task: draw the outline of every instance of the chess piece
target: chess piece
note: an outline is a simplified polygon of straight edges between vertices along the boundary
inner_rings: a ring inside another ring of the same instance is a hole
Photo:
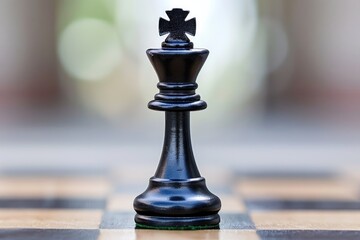
[[[135,221],[140,228],[172,229],[194,229],[217,228],[220,221],[219,212],[221,205],[220,199],[207,189],[204,178],[199,173],[193,154],[190,135],[190,111],[206,109],[206,104],[195,91],[197,87],[196,78],[208,56],[209,51],[205,49],[195,49],[185,33],[195,35],[196,29],[195,18],[185,21],[189,12],[181,9],[174,9],[166,12],[169,17],[170,21],[160,18],[159,25],[160,36],[169,33],[161,49],[147,49],[147,54],[157,74],[160,81],[157,85],[160,91],[147,107],[154,110],[165,111],[165,136],[162,154],[156,173],[150,180],[147,190],[134,200],[134,208],[136,212]]]

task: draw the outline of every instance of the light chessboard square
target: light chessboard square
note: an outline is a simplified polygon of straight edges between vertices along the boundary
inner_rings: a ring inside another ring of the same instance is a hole
[[[310,230],[355,231],[360,231],[360,211],[303,211],[305,210],[297,211],[272,211],[254,212],[250,214],[251,218],[254,223],[257,230]]]
[[[50,210],[28,209],[15,210],[11,209],[1,209],[0,214],[0,229],[32,229],[30,228],[39,229],[98,229],[100,225],[102,214],[102,210]]]
[[[335,179],[270,179],[244,179],[237,184],[236,191],[245,198],[282,199],[292,199],[321,200],[325,199],[330,200],[357,200],[359,196],[359,189],[357,183],[350,183],[346,181]]]
[[[43,176],[39,177],[35,176],[29,176],[23,177],[15,176],[13,177],[0,177],[0,197],[13,198],[47,198],[51,197],[56,198],[81,197],[92,198],[97,198],[100,196],[105,196],[111,191],[111,183],[103,177],[79,177],[73,176],[65,177]]]
[[[235,240],[239,239],[254,240],[260,240],[256,233],[256,231],[252,230],[210,230],[188,231],[167,231],[145,230],[100,230],[99,240],[147,240],[151,239],[158,240],[189,240],[193,239],[224,240]]]

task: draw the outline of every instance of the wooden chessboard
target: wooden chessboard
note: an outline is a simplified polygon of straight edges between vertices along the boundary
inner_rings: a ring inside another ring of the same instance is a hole
[[[145,189],[147,182],[134,181],[136,174],[134,169],[121,168],[112,170],[90,171],[86,170],[34,169],[30,170],[4,169],[0,171],[0,239],[34,239],[38,240],[47,239],[87,240],[98,239],[206,239],[261,239],[265,240],[276,239],[342,239],[360,239],[360,182],[359,171],[334,173],[335,172],[292,172],[234,172],[223,175],[216,173],[205,175],[210,189],[222,199],[221,221],[220,230],[178,231],[164,231],[135,229],[132,202],[135,196]]]

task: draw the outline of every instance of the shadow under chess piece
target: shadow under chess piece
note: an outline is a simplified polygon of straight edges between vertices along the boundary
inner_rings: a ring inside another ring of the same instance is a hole
[[[136,212],[135,221],[138,228],[171,229],[195,229],[218,228],[220,220],[218,213],[221,207],[220,199],[209,191],[206,186],[205,180],[200,174],[196,165],[192,149],[190,131],[190,111],[206,109],[206,104],[195,91],[197,87],[196,78],[207,58],[209,51],[205,49],[193,49],[193,45],[185,34],[195,35],[196,27],[195,19],[184,21],[189,13],[180,9],[175,9],[166,12],[171,21],[160,18],[159,26],[160,36],[169,33],[161,49],[147,49],[147,54],[159,78],[158,86],[160,93],[156,94],[155,99],[149,103],[148,107],[154,110],[165,111],[165,136],[162,154],[156,173],[150,180],[148,188],[134,200],[134,208]]]

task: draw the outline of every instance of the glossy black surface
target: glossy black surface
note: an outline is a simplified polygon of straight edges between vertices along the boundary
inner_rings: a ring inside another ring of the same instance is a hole
[[[170,23],[160,20],[160,34],[166,31],[170,33],[162,49],[148,49],[147,54],[159,78],[158,88],[160,92],[155,95],[155,99],[149,103],[148,107],[154,110],[165,111],[165,135],[163,149],[159,165],[154,176],[150,179],[148,189],[134,200],[134,208],[137,213],[135,220],[139,227],[166,229],[216,228],[221,220],[218,214],[221,207],[220,199],[209,191],[206,186],[205,180],[200,174],[195,162],[192,147],[190,133],[190,111],[206,109],[206,104],[195,91],[198,87],[196,79],[209,54],[207,49],[192,49],[192,45],[184,32],[192,31],[195,35],[195,20],[185,21],[188,12],[176,9],[167,12],[170,19]],[[171,23],[174,18],[176,23]]]
[[[209,51],[205,49],[191,49],[187,50],[181,49],[149,49],[147,52],[148,57],[156,72],[160,82],[158,85],[160,92],[156,95],[154,100],[149,103],[149,108],[154,110],[173,111],[192,111],[205,109],[207,106],[205,102],[200,99],[200,95],[196,94],[195,91],[197,88],[196,79],[200,71],[208,56]]]

